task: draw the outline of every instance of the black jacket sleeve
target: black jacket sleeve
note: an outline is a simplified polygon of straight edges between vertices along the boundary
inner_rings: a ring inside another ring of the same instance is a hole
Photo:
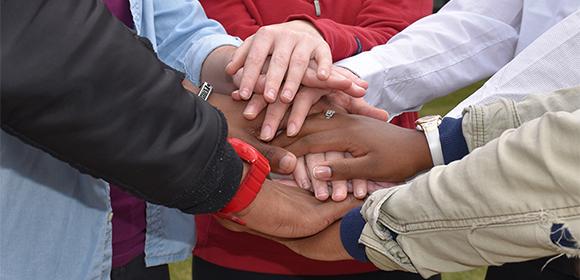
[[[181,74],[168,68],[129,30],[111,16],[100,0],[1,0],[1,125],[3,130],[37,147],[70,164],[81,171],[115,184],[151,202],[180,209],[188,213],[213,212],[223,207],[237,191],[242,172],[242,162],[226,141],[227,124],[221,112],[181,88]]]

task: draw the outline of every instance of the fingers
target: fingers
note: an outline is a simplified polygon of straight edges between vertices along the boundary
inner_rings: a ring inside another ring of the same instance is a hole
[[[297,163],[293,173],[294,178],[299,187],[306,190],[312,190],[312,188],[306,165],[305,159],[304,157],[300,157],[297,159]]]
[[[317,153],[334,151],[345,152],[349,152],[352,147],[350,140],[344,136],[348,134],[335,130],[329,130],[307,135],[299,139],[287,138],[287,140],[282,139],[286,136],[281,136],[279,141],[277,137],[276,145],[282,142],[289,141],[292,143],[285,148],[297,156],[301,156],[312,153]],[[280,146],[286,146],[285,144]]]
[[[240,83],[240,94],[243,100],[247,100],[250,98],[256,84],[261,73],[261,71],[266,60],[274,43],[274,38],[271,36],[260,36],[260,32],[254,36],[259,36],[260,43],[258,44],[252,44],[251,48],[249,49],[243,65],[244,69],[241,82]],[[237,57],[237,51],[232,60],[232,64]],[[252,42],[256,40],[256,37],[252,37]]]
[[[316,180],[349,180],[358,178],[373,179],[373,172],[377,163],[372,161],[371,157],[365,156],[364,157],[348,158],[342,160],[328,161],[313,167],[312,172]],[[356,188],[353,181],[353,190]]]
[[[303,44],[298,44],[292,55],[290,64],[280,99],[286,103],[291,103],[299,89],[300,85],[307,70],[312,52],[312,48],[310,46]]]
[[[291,69],[295,66],[290,62],[296,43],[291,38],[283,43],[276,41],[274,42],[273,51],[266,77],[266,85],[264,95],[267,102],[272,103],[276,101],[278,95],[278,91],[286,74],[289,64]],[[301,78],[296,82],[300,83]],[[296,92],[297,86],[294,92]]]
[[[332,200],[336,201],[340,201],[344,200],[347,196],[348,189],[347,186],[347,181],[345,180],[336,180],[331,182],[332,188]],[[340,152],[327,152],[325,155],[326,160],[329,161],[335,161],[340,160],[345,158],[345,157],[344,153]],[[355,185],[355,189],[356,191],[356,187]]]
[[[265,117],[262,126],[260,137],[263,141],[269,141],[273,139],[278,129],[280,124],[284,117],[286,112],[290,105],[282,102],[278,100],[275,103],[268,105]]]
[[[253,146],[265,156],[268,160],[271,168],[273,172],[284,174],[288,174],[292,172],[296,166],[297,160],[293,154],[282,148],[266,144],[260,141],[254,139],[253,141],[248,142]]]
[[[227,74],[232,75],[236,74],[243,66],[244,64],[249,51],[252,45],[254,38],[255,35],[252,35],[245,40],[240,47],[237,48],[232,57],[232,60],[227,64],[225,69]]]
[[[263,109],[267,107],[268,103],[263,99],[262,95],[253,95],[251,99],[246,106],[242,114],[245,118],[249,120],[253,120],[261,113]]]
[[[368,89],[368,82],[367,82],[359,77],[349,70],[345,68],[338,66],[337,66],[333,68],[333,70],[352,81],[357,85],[365,89]]]
[[[366,116],[372,118],[382,121],[387,121],[389,116],[386,111],[375,107],[369,104],[362,98],[354,98],[349,104],[349,108],[346,108],[349,113]]]
[[[317,166],[321,163],[325,161],[325,155],[322,153],[317,153],[315,154],[309,154],[305,156],[306,162],[309,178],[311,178],[311,181],[315,196],[318,200],[324,201],[329,198],[329,194],[328,185],[326,181],[319,180],[314,177],[312,173],[312,167]]]
[[[308,115],[310,111],[312,106],[317,103],[320,98],[325,95],[327,91],[320,89],[309,88],[303,87],[300,91],[294,101],[288,121],[287,130],[287,136],[296,136],[300,131],[304,122]]]
[[[302,85],[315,88],[324,88],[342,90],[347,90],[353,87],[353,82],[345,77],[333,71],[331,71],[329,78],[325,80],[320,80],[316,72],[313,67],[318,67],[316,66],[311,66],[307,68],[302,80]]]
[[[353,192],[354,196],[358,199],[364,199],[366,196],[368,192],[368,181],[363,179],[353,179],[352,182],[353,188]]]
[[[314,58],[318,65],[317,72],[317,76],[319,80],[327,80],[330,76],[332,64],[332,55],[328,44],[324,44],[317,47],[314,53]]]

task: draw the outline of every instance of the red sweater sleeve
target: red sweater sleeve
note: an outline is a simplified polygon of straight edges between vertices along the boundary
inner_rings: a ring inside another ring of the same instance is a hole
[[[261,26],[257,23],[256,16],[260,17],[252,1],[236,0],[199,0],[209,18],[216,20],[221,23],[226,30],[228,34],[239,37],[243,40],[257,32],[257,31]]]
[[[317,28],[331,48],[334,61],[349,57],[372,48],[372,47],[386,43],[391,37],[405,28],[413,22],[431,13],[432,9],[432,0],[365,0],[362,8],[357,17],[355,25],[347,25],[339,23],[329,19],[312,17],[308,15],[293,15],[288,17],[286,21],[297,20],[306,20],[310,22]]]

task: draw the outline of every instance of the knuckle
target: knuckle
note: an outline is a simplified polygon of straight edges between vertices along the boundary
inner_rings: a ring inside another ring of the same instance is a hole
[[[274,65],[278,67],[284,67],[287,63],[287,59],[283,56],[285,55],[279,54],[275,54],[277,55],[272,56],[270,63],[270,64]]]

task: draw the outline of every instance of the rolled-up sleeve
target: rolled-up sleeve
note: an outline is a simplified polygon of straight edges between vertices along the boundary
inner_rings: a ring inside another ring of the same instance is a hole
[[[201,71],[203,63],[209,54],[218,47],[226,45],[238,46],[242,43],[239,38],[227,35],[223,27],[215,20],[208,19],[201,5],[198,1],[159,0],[155,2],[154,14],[155,22],[156,47],[159,56],[162,61],[174,68],[185,73],[187,78],[198,86],[200,82]]]

